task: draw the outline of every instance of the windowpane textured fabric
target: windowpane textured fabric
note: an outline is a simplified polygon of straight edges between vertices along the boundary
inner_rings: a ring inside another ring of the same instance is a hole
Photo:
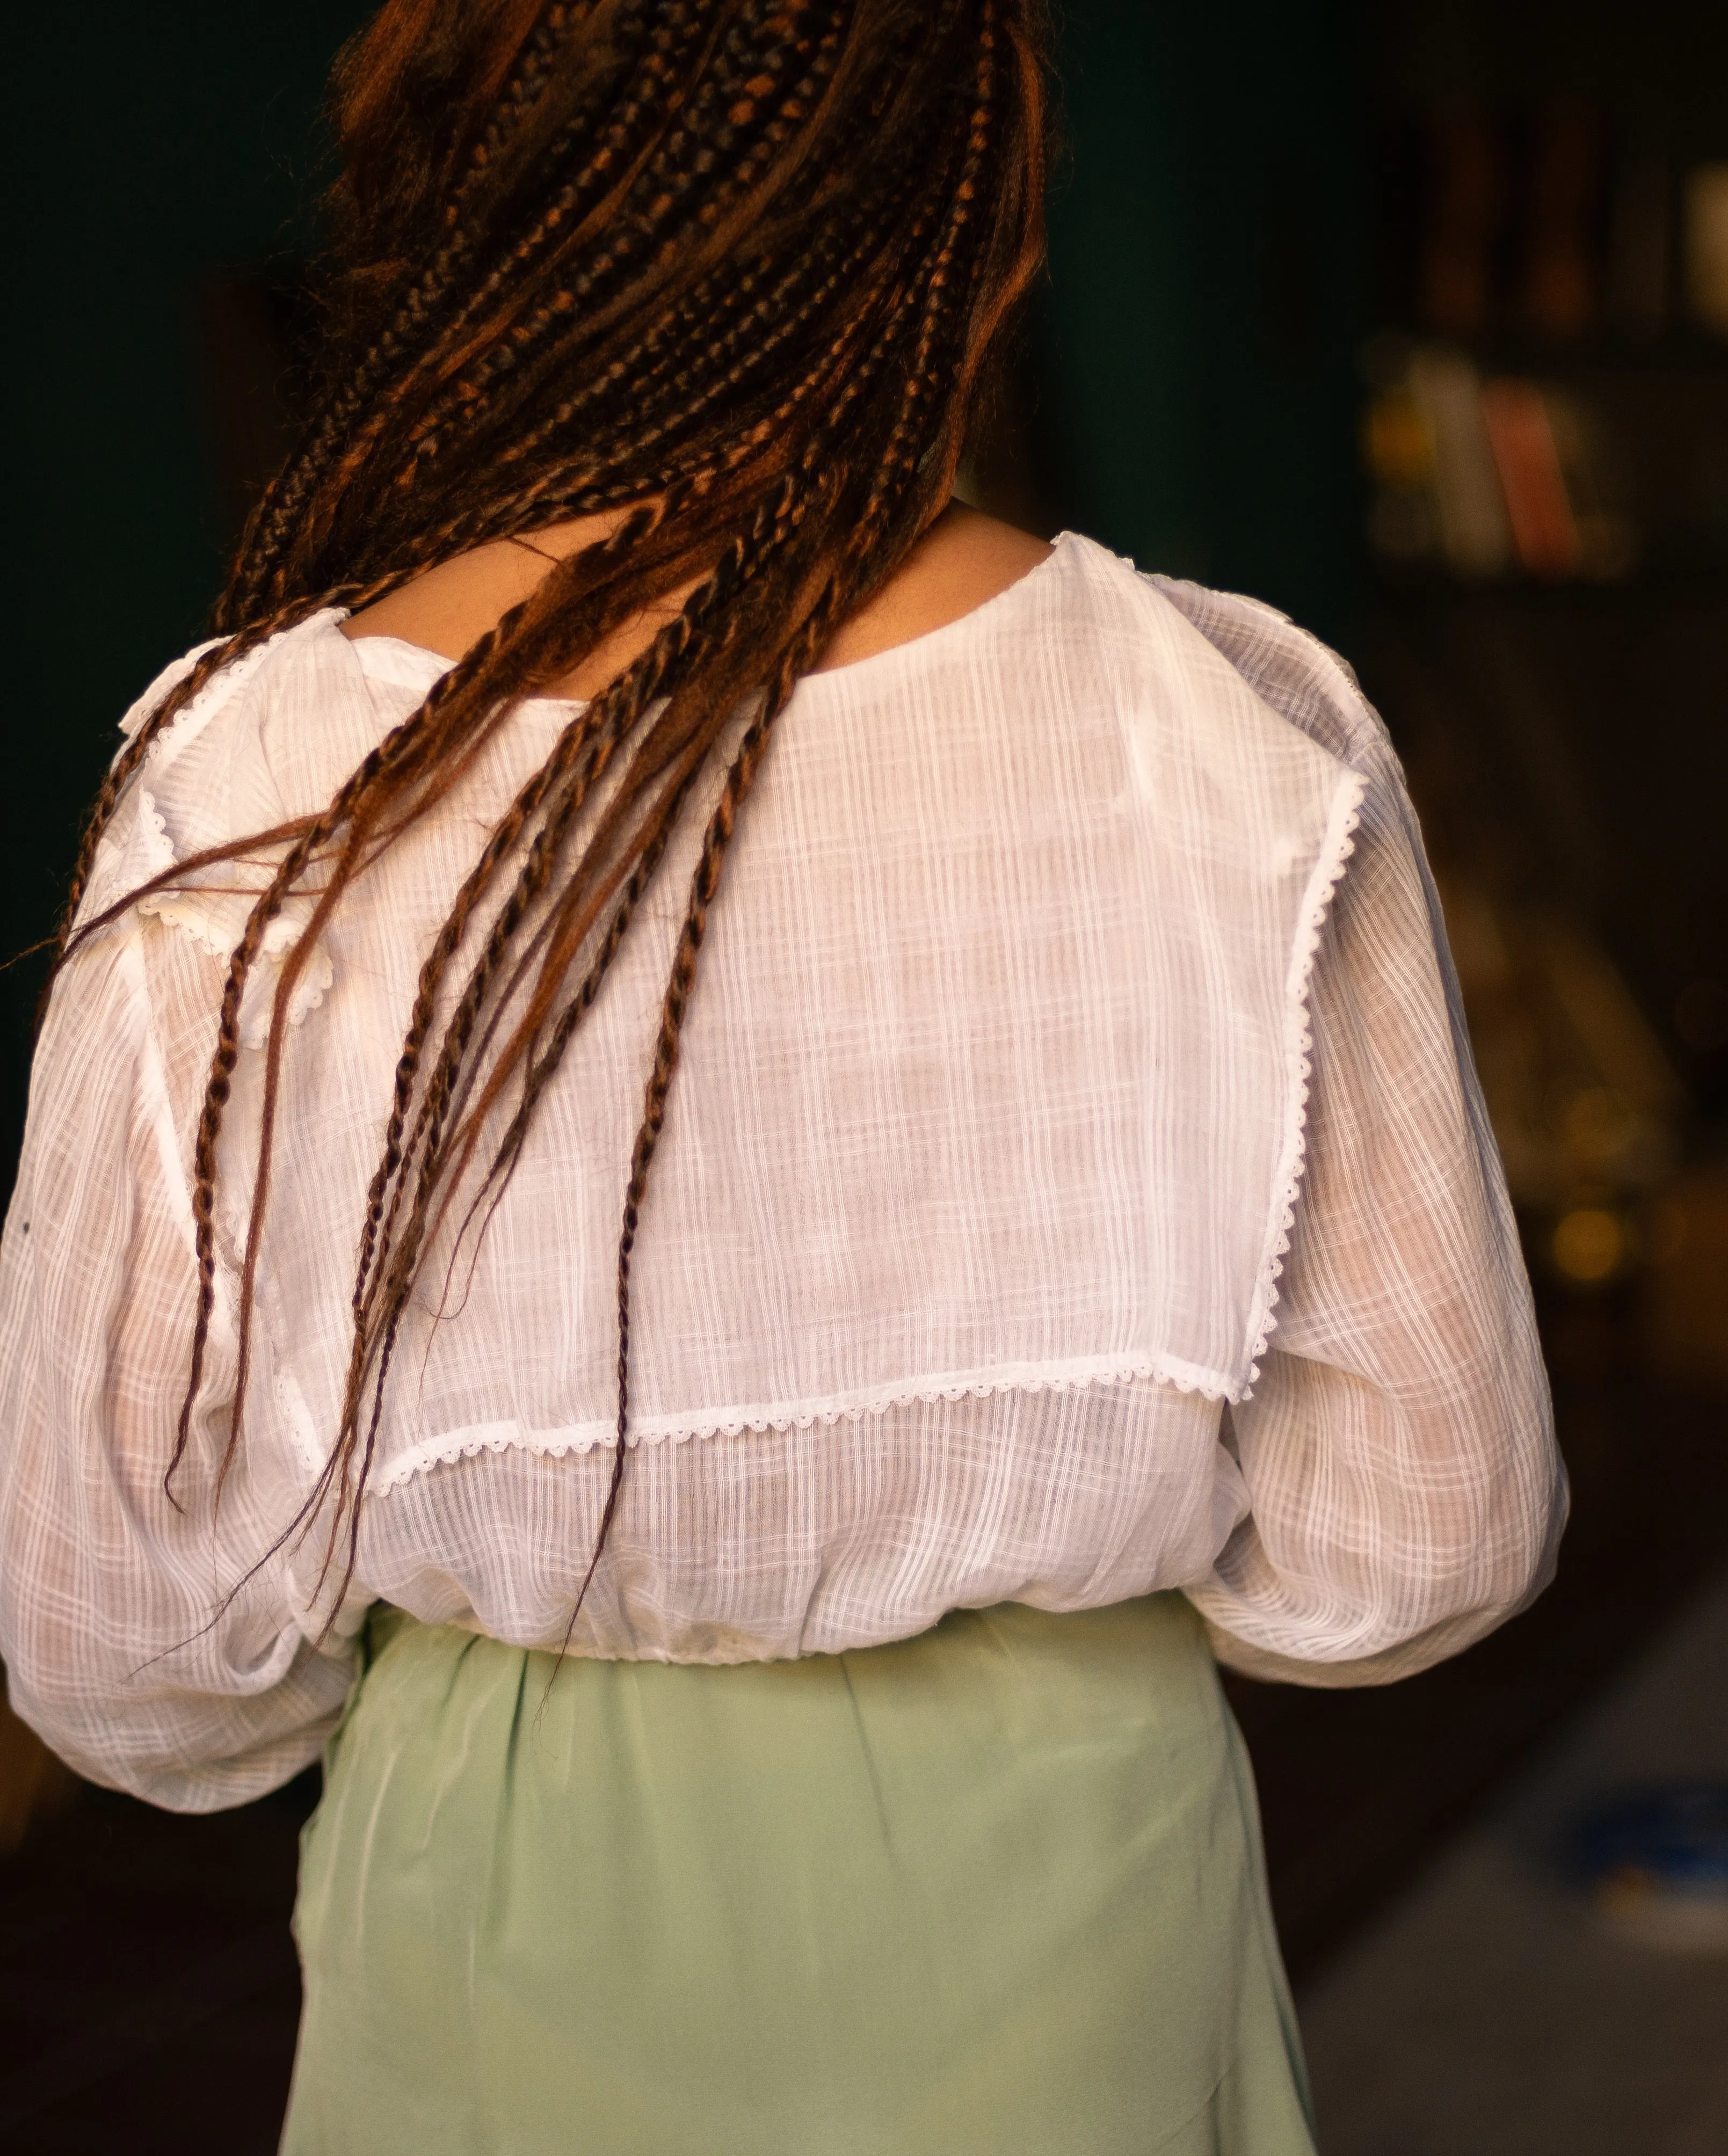
[[[1385,732],[1337,660],[1266,607],[1140,574],[1092,542],[1069,536],[1022,582],[947,629],[800,685],[741,819],[709,929],[633,1269],[632,1451],[620,1514],[570,1645],[589,1656],[727,1663],[856,1648],[917,1635],[955,1606],[1072,1609],[1183,1588],[1227,1661],[1312,1683],[1373,1681],[1422,1666],[1493,1627],[1546,1579],[1566,1501],[1526,1283],[1413,815]],[[359,1222],[421,959],[496,815],[576,714],[545,700],[514,712],[460,790],[373,868],[329,923],[291,998],[242,1445],[216,1500],[234,1390],[235,1320],[275,967],[307,916],[299,900],[269,934],[221,1143],[217,1325],[173,1504],[162,1490],[185,1384],[195,1290],[190,1163],[225,970],[261,868],[192,870],[90,939],[59,982],[37,1057],[25,1152],[0,1259],[0,1640],[17,1708],[87,1775],[188,1809],[244,1801],[314,1757],[347,1691],[352,1633],[374,1598],[524,1647],[562,1640],[612,1471],[617,1239],[627,1165],[701,820],[674,847],[534,1123],[526,1155],[479,1240],[435,1244],[395,1356],[352,1589],[330,1631],[322,1529],[280,1540],[315,1482],[339,1416]],[[445,662],[388,639],[349,640],[326,613],[223,673],[152,748],[104,841],[85,916],[199,849],[311,812],[433,684]]]

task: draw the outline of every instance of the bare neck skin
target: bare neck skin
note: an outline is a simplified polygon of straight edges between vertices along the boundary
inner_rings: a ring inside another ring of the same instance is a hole
[[[955,501],[941,514],[889,582],[836,632],[815,671],[831,671],[906,643],[966,615],[1025,576],[1052,552],[1046,543]],[[342,632],[352,639],[386,635],[457,660],[510,608],[528,596],[556,560],[607,536],[625,513],[569,521],[533,534],[532,543],[508,540],[493,542],[435,567],[345,623]],[[660,610],[626,622],[548,693],[581,699],[601,689],[645,648],[668,614]]]

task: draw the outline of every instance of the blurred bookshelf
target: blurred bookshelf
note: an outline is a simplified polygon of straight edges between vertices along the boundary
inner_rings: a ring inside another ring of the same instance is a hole
[[[1116,0],[1070,0],[1074,192],[1052,226],[1052,275],[1026,350],[972,463],[982,505],[1044,534],[1070,522],[1157,568],[1268,598],[1339,645],[1387,723],[1409,776],[1445,906],[1480,1072],[1525,1241],[1575,1502],[1557,1582],[1526,1614],[1468,1653],[1401,1686],[1354,1693],[1229,1683],[1261,1782],[1273,1897],[1293,1971],[1304,1979],[1728,1555],[1728,11],[1663,0],[1632,13],[1600,0],[1384,0],[1246,12],[1226,108],[1198,85],[1191,126],[1159,88],[1187,50],[1177,10],[1149,4],[1132,40]],[[1210,252],[1206,275],[1165,275],[1167,228],[1181,223]],[[1307,223],[1305,293],[1283,289],[1303,263],[1278,242],[1291,217]],[[1153,160],[1135,105],[1170,129]],[[1290,131],[1324,146],[1306,179]],[[1286,315],[1310,325],[1301,350],[1278,329]],[[1113,127],[1103,184],[1095,137]]]
[[[1666,0],[1643,9],[1387,0],[1365,11],[1364,119],[1371,203],[1358,372],[1362,597],[1345,645],[1403,757],[1441,890],[1480,1074],[1525,1240],[1575,1503],[1557,1582],[1527,1614],[1467,1655],[1386,1693],[1312,1695],[1232,1684],[1265,1796],[1269,1860],[1283,1935],[1299,1978],[1324,1957],[1728,1555],[1728,1322],[1720,1290],[1728,1261],[1728,17]]]
[[[1628,104],[1567,89],[1391,101],[1379,116],[1373,313],[1379,326],[1364,344],[1363,453],[1371,490],[1366,536],[1381,573],[1547,583],[1720,578],[1728,569],[1728,133],[1663,108],[1654,80]]]
[[[1371,329],[1362,341],[1360,445],[1369,593],[1356,656],[1404,751],[1442,883],[1485,1091],[1539,1270],[1585,1296],[1636,1279],[1651,1365],[1728,1389],[1728,1337],[1687,1283],[1728,1257],[1717,1217],[1728,1101],[1728,870],[1716,813],[1728,776],[1720,652],[1728,627],[1728,77],[1722,25],[1703,10],[1661,4],[1635,19],[1598,8],[1484,9],[1432,0],[1380,14],[1374,54]]]

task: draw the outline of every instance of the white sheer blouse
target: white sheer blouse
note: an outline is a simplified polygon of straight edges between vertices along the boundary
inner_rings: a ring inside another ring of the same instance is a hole
[[[1453,1652],[1512,1612],[1546,1580],[1566,1502],[1526,1283],[1413,817],[1386,735],[1339,661],[1266,607],[1153,578],[1072,536],[1021,583],[949,628],[800,685],[743,817],[714,910],[635,1265],[633,1448],[620,1516],[571,1644],[582,1655],[725,1662],[850,1649],[915,1634],[951,1608],[1016,1599],[1059,1610],[1182,1588],[1232,1663],[1315,1684],[1380,1681]],[[419,961],[496,813],[571,716],[551,701],[522,707],[463,793],[383,859],[331,923],[291,1014],[258,1294],[260,1333],[239,1464],[214,1501],[233,1394],[235,1282],[255,1156],[270,968],[252,993],[221,1158],[218,1327],[176,1509],[161,1486],[183,1389],[195,1286],[188,1166],[224,973],[257,871],[192,873],[92,939],[59,983],[42,1040],[0,1272],[0,1640],[16,1708],[87,1776],[188,1810],[243,1801],[315,1757],[349,1685],[353,1631],[373,1599],[528,1645],[562,1640],[611,1469],[616,1240],[626,1165],[695,839],[669,864],[542,1108],[527,1155],[476,1250],[436,1253],[397,1356],[351,1591],[327,1637],[318,1530],[267,1555],[312,1486],[337,1419],[357,1234]],[[428,689],[444,662],[390,639],[347,640],[327,613],[223,674],[153,747],[100,852],[91,911],[203,846],[312,808]]]

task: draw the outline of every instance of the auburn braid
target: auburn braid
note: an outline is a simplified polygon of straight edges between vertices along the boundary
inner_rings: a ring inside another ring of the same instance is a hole
[[[911,174],[897,175],[882,199],[862,205],[850,220],[818,235],[808,255],[782,268],[766,260],[753,267],[715,301],[705,287],[679,312],[686,323],[703,312],[711,322],[707,345],[673,373],[666,363],[649,368],[630,386],[625,372],[612,372],[558,406],[543,427],[504,452],[510,460],[531,460],[579,418],[593,429],[596,407],[626,403],[637,443],[645,449],[683,435],[722,397],[737,398],[769,370],[779,347],[799,336],[881,243],[880,221],[899,208],[914,184]],[[668,326],[657,324],[632,359],[671,345]],[[538,483],[535,497],[545,501],[553,490],[549,478]],[[666,403],[676,395],[687,400],[666,412]]]
[[[796,311],[776,322],[771,320],[774,302],[785,297],[784,290],[771,295],[756,312],[766,331],[763,342],[723,372],[702,369],[708,377],[685,405],[661,421],[652,417],[654,398],[645,396],[637,439],[643,449],[656,449],[665,436],[681,434],[723,398],[735,412],[753,376],[764,372],[779,345],[796,336],[820,311],[823,300],[868,256],[874,235],[866,234],[850,257],[801,302]],[[604,475],[584,467],[571,475],[552,473],[532,483],[521,499],[548,521],[610,508],[616,499],[616,490],[599,483]],[[788,391],[776,385],[778,401],[723,457],[728,470],[755,453],[764,434],[789,418],[833,372],[833,354],[826,354]],[[460,521],[448,527],[453,543],[474,544],[495,535],[508,512],[498,508],[476,522]],[[712,475],[676,464],[660,468],[654,482],[663,488],[697,484]],[[561,407],[544,434],[532,440],[532,448],[545,449],[569,414]],[[872,372],[886,350],[879,340],[865,362]],[[729,357],[734,333],[730,333],[713,355],[719,360]],[[687,370],[675,385],[682,388],[692,377]],[[739,326],[738,336],[753,323]]]
[[[651,171],[639,174],[606,226],[603,244],[588,261],[574,264],[525,317],[512,321],[508,336],[494,341],[414,429],[411,445],[417,458],[436,455],[451,424],[468,429],[485,422],[501,434],[539,381],[533,362],[570,315],[602,316],[614,292],[645,257],[669,241],[679,223],[712,222],[728,195],[748,191],[753,164],[768,156],[770,126],[748,92],[769,75],[754,76],[753,68],[771,66],[774,55],[759,52],[741,23],[718,43],[713,71],[687,108],[674,116],[665,154],[694,165],[706,155],[743,150],[738,167],[720,189],[721,201],[693,196],[671,173],[656,177]],[[819,42],[810,71],[789,94],[789,102],[812,97],[835,63],[835,38]],[[775,0],[749,0],[746,13],[766,19]],[[753,126],[760,140],[748,141]]]
[[[757,716],[747,728],[704,836],[661,1012],[654,1059],[645,1091],[642,1118],[633,1147],[617,1260],[616,1299],[618,1324],[617,1400],[613,1464],[594,1545],[573,1603],[562,1646],[567,1650],[618,1510],[628,1457],[631,1271],[649,1172],[663,1128],[671,1085],[680,1060],[682,1025],[727,848],[731,843],[739,808],[754,782],[773,726],[795,684],[797,667],[789,654]],[[807,650],[819,652],[831,615],[825,607],[813,616],[806,629]]]
[[[350,428],[373,407],[376,390],[402,357],[422,356],[440,310],[460,290],[456,278],[479,239],[476,226],[462,213],[474,195],[491,177],[505,148],[543,92],[559,48],[590,9],[557,7],[542,10],[512,77],[471,151],[468,167],[444,213],[445,236],[373,343],[351,363],[309,425],[298,452],[269,484],[242,537],[234,574],[216,608],[214,627],[226,629],[255,607],[268,573],[280,557],[311,490],[319,484]],[[575,140],[580,117],[565,135]],[[477,301],[470,295],[464,310],[471,312]],[[337,64],[339,84],[347,54]],[[349,112],[350,132],[358,115]]]
[[[443,1126],[472,1032],[517,929],[551,879],[560,849],[589,791],[630,722],[703,617],[723,607],[753,567],[746,541],[733,541],[704,585],[690,597],[678,619],[666,627],[638,666],[638,676],[620,685],[617,708],[594,726],[579,760],[529,846],[517,883],[497,916],[447,1027],[441,1049],[427,1082],[416,1127],[403,1152],[404,1163],[419,1157],[419,1187],[388,1293],[389,1309],[399,1314],[411,1287],[429,1201],[441,1164]],[[371,1342],[363,1322],[356,1338],[347,1411],[358,1413],[358,1382]],[[380,1264],[390,1242],[388,1222],[381,1242],[368,1255]],[[583,893],[579,882],[565,893],[563,903],[572,908]],[[735,629],[735,615],[722,625],[721,649]],[[493,1089],[481,1103],[482,1114],[502,1079],[495,1073]],[[556,770],[561,760],[557,751],[547,769]],[[579,729],[570,729],[573,756]]]
[[[608,114],[602,81],[548,154],[539,178],[547,184],[563,160],[579,147],[589,151],[588,162],[558,190],[530,227],[459,309],[441,346],[434,347],[413,373],[446,378],[453,364],[447,346],[479,316],[504,305],[555,234],[579,223],[584,204],[640,152],[640,141],[649,138],[661,108],[639,85],[618,111]],[[371,411],[358,438],[343,445],[341,428],[360,413],[363,402],[342,393],[324,426],[339,459],[328,451],[308,473],[309,485],[295,507],[311,524],[322,530],[341,501],[347,474],[378,449],[392,421],[401,418],[414,384],[413,379],[395,384],[393,396]],[[628,59],[651,43],[649,11],[622,10],[611,27],[609,41],[615,62]],[[479,225],[491,205],[471,205],[468,221],[459,221],[462,204],[453,204],[449,254],[455,259],[471,255],[479,244]],[[662,54],[651,54],[647,71],[656,87],[669,90],[673,78]],[[688,18],[688,35],[697,34],[711,5],[664,11]],[[597,141],[592,140],[595,119],[607,121]],[[409,324],[399,316],[399,334],[404,337]],[[416,311],[414,326],[422,326],[424,311]]]
[[[550,859],[581,798],[573,789],[537,838],[516,891],[498,920],[447,1031],[444,1048],[430,1080],[409,1153],[424,1141],[421,1172],[423,1189],[435,1180],[439,1164],[436,1137],[475,1021],[510,937],[546,880]],[[687,603],[687,618],[698,609],[712,611],[733,592],[728,572],[740,583],[758,570],[743,542],[735,542],[729,559],[723,557],[710,582]],[[800,523],[807,506],[796,484],[782,485],[778,521],[770,531],[766,511],[759,511],[752,541],[771,549],[783,544],[786,533]],[[397,1284],[396,1306],[406,1297],[413,1256],[418,1253],[420,1214],[417,1209],[409,1249],[398,1261],[403,1270]],[[740,617],[734,612],[723,623],[722,644],[737,636]],[[496,1096],[496,1081],[481,1101],[476,1122]],[[408,1071],[399,1066],[399,1102],[404,1098]],[[572,890],[563,901],[566,911],[573,910],[578,893]],[[681,619],[662,635],[680,636],[685,624]],[[819,445],[806,453],[806,466],[817,462]],[[392,1147],[391,1168],[400,1163],[400,1149]],[[410,1034],[416,1057],[424,1035]],[[369,1261],[375,1245],[368,1235],[364,1255]],[[432,983],[423,976],[423,1004]],[[856,395],[861,384],[854,381],[846,394]],[[532,1018],[541,1016],[548,988]],[[558,968],[550,968],[547,978],[554,980]],[[393,1124],[393,1136],[399,1136],[399,1125]]]
[[[316,812],[181,863],[184,880],[242,857],[266,863],[222,987],[191,1163],[197,1283],[188,1379],[167,1476],[186,1459],[215,1306],[226,1111],[239,1068],[241,1015],[270,927],[296,899],[311,906],[275,980],[238,1291],[239,1371],[217,1492],[241,1438],[291,998],[319,938],[368,864],[451,797],[522,699],[554,688],[613,634],[656,611],[667,616],[645,648],[570,719],[476,850],[421,961],[357,1224],[351,1354],[339,1423],[312,1492],[272,1549],[319,1527],[327,1622],[352,1578],[393,1352],[425,1265],[486,1232],[545,1098],[686,824],[702,816],[695,868],[648,1064],[640,1126],[621,1176],[617,1445],[573,1629],[620,1505],[629,1437],[631,1279],[695,983],[726,860],[787,702],[836,629],[892,574],[947,501],[981,368],[1041,256],[1042,0],[389,0],[339,62],[335,95],[343,156],[318,390],[305,434],[249,522],[216,615],[220,641],[150,712],[104,780],[80,852],[61,966],[129,901],[73,924],[106,829],[161,735],[229,668],[332,607],[357,611],[469,548],[592,517],[604,527],[476,643]]]
[[[522,382],[499,388],[498,396],[504,400],[495,411],[486,400],[486,369],[465,370],[457,389],[467,401],[462,409],[463,424],[472,426],[486,418],[494,425],[501,456],[508,456],[516,437],[507,422],[524,394]],[[525,363],[522,351],[525,333],[518,325],[501,346],[496,371],[522,377]],[[542,311],[542,325],[563,315],[572,298],[571,290],[562,290],[553,294],[552,305]],[[637,439],[627,446],[639,453],[640,444],[640,422],[634,410],[629,414]],[[577,294],[584,291],[584,273],[578,270],[569,280]],[[598,465],[601,452],[590,429],[587,447]],[[422,434],[418,445],[424,452],[431,438]],[[436,482],[422,474],[423,484]],[[614,241],[615,250],[622,244]]]
[[[488,987],[513,932],[543,884],[569,810],[554,815],[537,835],[517,889],[501,912],[453,1018],[423,1099],[415,1131],[400,1153],[405,1161],[419,1154],[418,1184],[399,1244],[393,1251],[394,1212],[407,1181],[401,1174],[390,1214],[376,1243],[375,1265],[391,1255],[390,1275],[356,1300],[356,1334],[339,1439],[329,1464],[334,1471],[324,1486],[336,1492],[323,1556],[327,1571],[344,1535],[352,1563],[356,1504],[375,1445],[389,1364],[429,1229],[433,1199],[448,1158],[442,1128],[464,1071],[465,1053]],[[471,1217],[486,1194],[512,1168],[536,1103],[620,945],[635,905],[664,853],[676,814],[709,744],[704,741],[677,766],[626,884],[625,897],[570,1007],[559,1014],[548,1052],[527,1060],[520,1106],[469,1209]],[[778,516],[764,506],[748,542],[736,542],[687,610],[711,609],[735,594],[737,583],[753,572],[749,542],[769,552],[803,520],[795,488],[783,485]],[[471,1155],[504,1076],[495,1070],[484,1094],[447,1148]],[[550,989],[568,960],[559,952],[543,972],[542,1005],[522,1021],[522,1031],[537,1035]],[[732,612],[723,622],[723,637],[735,636],[738,616]],[[369,1386],[371,1405],[363,1439],[360,1425]],[[568,913],[579,894],[572,890],[561,902]],[[661,634],[677,634],[682,621]]]
[[[281,1031],[295,986],[320,930],[359,865],[379,813],[372,798],[383,784],[393,802],[414,776],[414,767],[443,753],[442,793],[502,716],[468,692],[484,675],[493,652],[528,615],[527,603],[507,613],[438,684],[423,706],[384,737],[345,783],[324,812],[306,822],[257,899],[229,965],[218,1024],[218,1042],[194,1145],[193,1204],[198,1281],[192,1356],[193,1373],[168,1471],[169,1479],[183,1455],[214,1306],[214,1201],[217,1147],[239,1052],[240,1004],[263,938],[307,866],[345,826],[347,835],[307,930],[284,961],[273,1008],[264,1122],[265,1133],[249,1212],[240,1306],[236,1404],[221,1471],[224,1476],[239,1439],[249,1358],[253,1281],[267,1194]],[[609,554],[625,533],[638,534],[661,521],[657,508],[640,511],[593,554]],[[496,833],[475,874],[486,870],[508,849]],[[459,755],[457,737],[465,728],[473,736]]]

